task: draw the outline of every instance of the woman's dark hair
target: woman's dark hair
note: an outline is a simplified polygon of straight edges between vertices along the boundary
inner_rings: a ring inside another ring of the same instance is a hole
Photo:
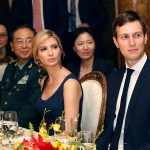
[[[74,31],[72,34],[72,45],[74,45],[75,41],[78,37],[80,34],[87,33],[91,35],[93,38],[95,42],[95,38],[93,33],[91,29],[87,27],[81,27],[83,28],[78,28],[75,30]]]
[[[125,12],[117,16],[113,23],[112,27],[112,31],[113,37],[117,38],[117,34],[116,30],[117,26],[121,27],[122,26],[128,22],[130,22],[139,21],[142,27],[144,35],[147,33],[145,21],[144,23],[144,20],[138,15],[139,14],[133,11],[125,11]]]
[[[11,32],[9,25],[5,22],[1,20],[0,22],[0,26],[1,25],[5,26],[7,33],[8,37],[8,41],[6,45],[6,56],[12,56],[13,58],[14,54],[11,52],[10,43],[10,30]]]

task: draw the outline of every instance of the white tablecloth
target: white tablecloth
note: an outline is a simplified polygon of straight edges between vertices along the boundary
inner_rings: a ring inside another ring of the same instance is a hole
[[[29,129],[21,128],[25,131],[24,132],[23,134],[18,136],[13,139],[13,142],[16,143],[18,141],[22,142],[24,138],[27,139],[31,138],[30,137],[30,130]],[[8,140],[6,139],[2,139],[2,143],[0,145],[0,150],[9,150],[8,144]],[[48,137],[50,138],[50,141],[54,140],[56,138],[53,136]],[[61,139],[63,138],[59,139],[61,142],[66,142],[64,140],[66,139]],[[35,134],[38,132],[33,133]],[[93,149],[96,150],[96,149],[97,148]]]
[[[12,140],[13,143],[14,141],[14,143],[18,141],[22,142],[24,138],[28,139],[30,136],[30,130],[23,128],[22,128],[24,131],[24,133],[20,135],[19,135]],[[8,145],[8,140],[6,139],[2,139],[2,141],[0,145],[0,150],[9,150]]]

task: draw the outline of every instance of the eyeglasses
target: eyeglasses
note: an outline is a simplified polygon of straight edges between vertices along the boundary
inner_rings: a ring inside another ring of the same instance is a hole
[[[0,36],[1,39],[3,39],[7,37],[9,35],[6,33],[1,33]]]
[[[28,45],[31,45],[32,43],[32,38],[29,38],[25,39],[16,39],[14,42],[19,46],[20,46],[24,43]]]

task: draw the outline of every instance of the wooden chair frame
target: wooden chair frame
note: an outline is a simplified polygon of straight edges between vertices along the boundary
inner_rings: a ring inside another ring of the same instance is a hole
[[[97,133],[96,134],[103,129],[104,121],[105,117],[106,105],[107,89],[107,87],[106,78],[102,72],[98,71],[95,71],[91,72],[82,77],[80,80],[81,83],[87,80],[95,80],[99,82],[102,88],[102,100],[100,113],[100,117],[98,123]]]

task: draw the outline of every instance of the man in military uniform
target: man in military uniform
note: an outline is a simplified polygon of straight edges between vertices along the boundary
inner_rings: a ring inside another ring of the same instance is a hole
[[[34,62],[32,56],[32,41],[35,35],[35,30],[30,27],[26,25],[21,25],[16,28],[12,33],[11,42],[10,42],[12,50],[17,57],[18,58],[16,61],[12,61],[7,67],[4,74],[1,84],[1,100],[0,98],[1,109],[4,111],[16,111],[18,116],[18,118],[19,126],[27,128],[29,127],[29,122],[30,122],[34,125],[35,129],[38,129],[39,124],[41,120],[41,118],[39,118],[38,113],[36,109],[36,102],[38,98],[40,95],[40,86],[38,82],[40,76],[39,74],[37,65]]]

